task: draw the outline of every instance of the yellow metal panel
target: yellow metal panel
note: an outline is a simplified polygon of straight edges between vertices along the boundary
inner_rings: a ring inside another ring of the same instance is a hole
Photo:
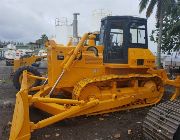
[[[137,48],[129,48],[128,51],[128,63],[130,67],[138,67],[142,68],[143,67],[154,68],[155,66],[155,57],[149,49]],[[137,60],[139,59],[143,59],[144,60],[144,64],[142,67],[141,65],[137,66]]]

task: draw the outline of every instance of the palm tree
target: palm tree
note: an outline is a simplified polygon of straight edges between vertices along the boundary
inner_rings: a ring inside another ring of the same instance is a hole
[[[173,12],[172,10],[172,14],[176,16],[175,17],[179,18],[178,19],[178,20],[175,25],[174,25],[170,31],[170,35],[176,34],[180,33],[180,18],[179,20],[180,14],[180,0],[178,0],[175,6],[173,7],[175,7]]]
[[[156,59],[157,65],[160,69],[161,63],[161,51],[162,37],[163,21],[164,16],[166,11],[170,10],[169,9],[172,5],[172,4],[176,3],[176,0],[141,0],[139,4],[140,8],[139,6],[139,11],[140,13],[147,8],[146,15],[147,18],[149,18],[153,12],[154,8],[157,7],[156,15],[157,23],[159,30],[158,42],[157,51],[157,57]]]
[[[48,38],[46,34],[42,34],[41,37],[42,44],[44,44],[48,39]]]
[[[172,28],[170,32],[170,35],[176,34],[180,33],[180,21],[178,21]]]

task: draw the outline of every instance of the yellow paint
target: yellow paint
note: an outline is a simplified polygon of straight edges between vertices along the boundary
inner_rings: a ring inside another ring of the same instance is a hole
[[[19,68],[23,66],[30,66],[34,63],[35,63],[37,59],[45,58],[47,56],[38,56],[32,55],[31,57],[16,59],[15,58],[14,63],[13,70],[14,72]]]
[[[171,98],[174,99],[179,95],[180,81],[180,76],[175,80],[169,80],[165,71],[163,70],[155,70],[155,58],[149,49],[129,48],[128,53],[128,64],[103,64],[103,46],[95,46],[98,50],[98,57],[91,51],[87,51],[88,46],[84,46],[85,42],[89,41],[89,45],[95,45],[93,41],[94,37],[93,35],[88,38],[88,34],[85,34],[81,39],[77,46],[69,46],[67,47],[57,44],[53,41],[49,41],[46,46],[48,50],[48,84],[37,87],[29,88],[28,85],[28,81],[31,76],[27,74],[27,71],[23,72],[23,81],[21,86],[21,90],[17,93],[16,103],[13,118],[12,126],[10,136],[10,140],[26,140],[30,139],[31,134],[35,129],[39,129],[67,118],[83,115],[92,115],[105,113],[128,109],[143,107],[158,103],[162,98],[164,91],[164,85],[168,84],[176,87],[176,91]],[[51,114],[52,116],[36,123],[30,122],[29,115],[29,106],[33,106]],[[61,73],[62,77],[53,91],[53,94],[64,94],[72,98],[70,99],[52,98],[48,96],[50,91],[57,80]],[[28,92],[32,90],[37,90],[35,94],[30,96]],[[144,60],[144,63],[139,65],[137,64],[138,59]],[[35,80],[38,76],[32,76]],[[126,71],[126,75],[122,73]]]

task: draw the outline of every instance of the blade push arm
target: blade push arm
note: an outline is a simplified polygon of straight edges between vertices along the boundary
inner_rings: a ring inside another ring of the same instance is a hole
[[[82,48],[84,44],[84,43],[87,39],[88,37],[88,33],[86,33],[86,35],[85,33],[76,47],[71,55],[67,56],[68,58],[69,56],[69,59],[65,59],[66,61],[64,64],[63,69],[61,73],[56,81],[48,95],[49,96],[51,96],[55,88],[63,76],[65,72],[72,64],[77,56],[79,52]]]

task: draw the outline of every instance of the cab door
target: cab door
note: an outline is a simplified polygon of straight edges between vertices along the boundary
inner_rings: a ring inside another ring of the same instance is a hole
[[[125,27],[123,26],[123,22],[120,23],[116,22],[111,22],[107,28],[108,29],[105,36],[105,40],[104,46],[105,44],[104,57],[104,63],[110,63],[127,64],[128,62],[128,58],[127,54],[128,52],[128,48],[125,44]]]

